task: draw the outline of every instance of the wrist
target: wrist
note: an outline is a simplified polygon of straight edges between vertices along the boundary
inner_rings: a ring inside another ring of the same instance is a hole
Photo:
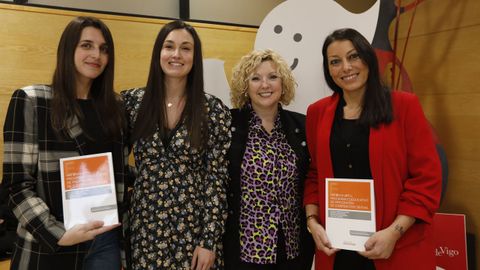
[[[394,236],[397,241],[402,237],[405,232],[405,230],[403,226],[399,224],[396,224],[391,227],[391,230]]]
[[[318,223],[318,215],[316,214],[309,214],[311,215],[307,215],[306,220],[306,225],[307,229],[311,234],[310,226],[309,226],[311,222]]]
[[[318,215],[316,214],[309,214],[311,215],[307,215],[306,217],[306,221],[308,224],[308,221],[313,219],[317,221],[318,221]]]

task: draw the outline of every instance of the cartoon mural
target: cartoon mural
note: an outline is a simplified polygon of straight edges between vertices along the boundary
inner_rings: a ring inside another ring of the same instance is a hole
[[[287,0],[274,8],[263,21],[257,33],[255,49],[269,48],[275,50],[284,57],[286,61],[290,63],[298,84],[295,100],[288,108],[305,114],[308,105],[321,98],[331,93],[323,78],[322,55],[321,50],[324,39],[329,33],[338,28],[353,27],[363,34],[369,41],[373,40],[379,15],[380,4],[378,0],[366,11],[359,13],[350,12],[340,4],[334,1],[304,0]]]

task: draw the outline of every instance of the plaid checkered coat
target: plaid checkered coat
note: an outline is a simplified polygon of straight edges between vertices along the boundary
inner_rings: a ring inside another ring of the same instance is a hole
[[[2,185],[9,190],[8,204],[19,221],[18,234],[16,246],[12,260],[12,269],[81,269],[84,257],[89,245],[85,243],[67,247],[61,247],[56,244],[64,233],[59,163],[60,158],[82,155],[84,153],[85,139],[77,118],[72,119],[68,133],[70,138],[63,141],[57,139],[50,122],[50,102],[52,95],[52,91],[50,87],[43,85],[33,85],[14,91],[9,105],[4,126],[4,147],[3,178]],[[114,142],[113,155],[117,197],[121,211],[124,197],[124,185],[127,176],[126,171],[128,160],[128,149],[122,139]]]

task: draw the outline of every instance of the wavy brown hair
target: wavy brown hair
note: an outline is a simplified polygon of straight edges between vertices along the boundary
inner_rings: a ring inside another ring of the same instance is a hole
[[[100,30],[106,42],[108,57],[108,62],[103,72],[98,77],[94,79],[88,96],[93,100],[94,107],[99,116],[103,130],[108,137],[114,138],[120,135],[125,123],[123,110],[120,104],[118,96],[113,90],[114,66],[114,45],[112,36],[107,26],[99,19],[92,17],[85,17],[81,16],[74,19],[67,25],[60,39],[57,51],[57,62],[51,85],[53,92],[53,96],[51,102],[51,119],[52,125],[59,135],[67,136],[67,131],[70,121],[74,116],[78,117],[81,126],[84,126],[85,118],[79,106],[76,101],[76,69],[74,61],[74,54],[79,42],[83,29],[87,27],[93,27]]]
[[[165,129],[167,118],[165,107],[166,90],[164,82],[165,78],[165,74],[161,67],[160,60],[161,51],[165,40],[171,31],[179,29],[185,29],[193,37],[194,43],[194,48],[193,65],[187,77],[186,94],[186,103],[184,109],[183,115],[185,119],[191,145],[197,148],[201,148],[206,141],[207,128],[207,117],[205,103],[206,102],[204,89],[203,72],[203,64],[201,42],[196,30],[190,25],[180,20],[176,20],[164,25],[157,36],[153,49],[149,74],[147,84],[132,134],[132,142],[152,135],[158,129],[162,138],[165,134]]]

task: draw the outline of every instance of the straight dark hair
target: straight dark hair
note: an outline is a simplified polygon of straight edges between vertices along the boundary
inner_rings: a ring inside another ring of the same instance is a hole
[[[182,116],[185,118],[190,144],[194,147],[201,149],[206,142],[207,126],[207,122],[203,74],[203,64],[201,42],[196,30],[188,24],[180,20],[176,20],[164,25],[157,36],[153,49],[148,79],[144,94],[136,120],[132,134],[132,142],[152,135],[157,129],[163,138],[166,134],[165,128],[167,121],[167,115],[165,105],[166,94],[165,83],[165,74],[160,65],[161,50],[168,35],[172,30],[184,29],[190,33],[194,41],[194,50],[193,65],[188,75],[186,88],[186,102]]]
[[[125,119],[118,94],[113,91],[114,65],[114,45],[112,36],[107,26],[99,19],[92,17],[85,17],[81,16],[74,19],[67,25],[60,39],[57,51],[57,62],[51,85],[53,90],[53,96],[51,102],[51,122],[58,135],[64,136],[68,136],[67,131],[71,118],[75,116],[78,117],[81,127],[85,126],[85,118],[76,100],[76,79],[77,73],[74,61],[74,55],[82,34],[83,29],[87,27],[93,27],[100,30],[106,42],[108,57],[108,62],[103,72],[98,77],[94,79],[88,96],[93,100],[94,107],[99,117],[103,130],[107,136],[113,139],[120,136],[121,132],[124,127]]]
[[[366,84],[366,88],[365,95],[363,99],[363,109],[357,123],[371,127],[377,127],[381,124],[390,124],[393,120],[393,112],[390,89],[384,86],[380,78],[378,63],[377,57],[373,48],[366,38],[357,31],[350,28],[343,28],[335,31],[326,37],[322,48],[324,76],[329,87],[338,94],[343,95],[343,91],[334,81],[329,72],[329,64],[327,52],[328,47],[335,41],[343,41],[347,40],[351,42],[359,55],[361,60],[368,66],[369,72],[368,78]]]

